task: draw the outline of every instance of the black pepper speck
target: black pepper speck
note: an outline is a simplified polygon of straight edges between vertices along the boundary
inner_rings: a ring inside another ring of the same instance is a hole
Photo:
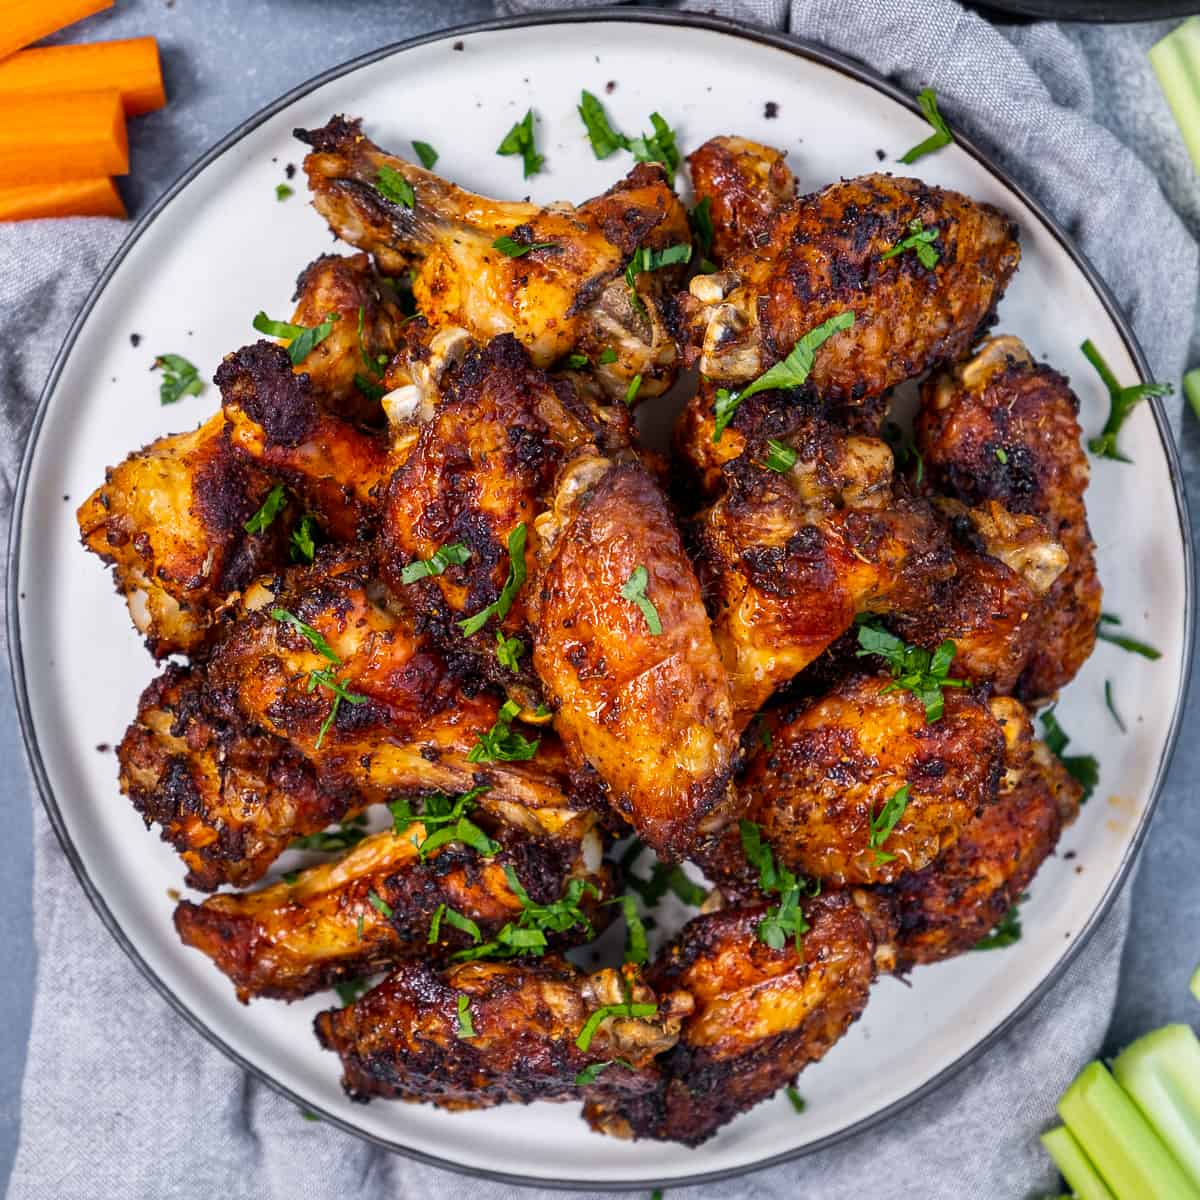
[[[779,111],[779,104],[774,101],[767,101],[764,106],[764,117],[767,119],[773,119],[777,118]]]

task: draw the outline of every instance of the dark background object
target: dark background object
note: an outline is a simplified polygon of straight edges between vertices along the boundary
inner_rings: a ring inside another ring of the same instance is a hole
[[[983,16],[1000,23],[1027,20],[1036,18],[1096,22],[1126,22],[1190,16],[1200,13],[1200,0],[988,0],[987,4],[972,4]]]

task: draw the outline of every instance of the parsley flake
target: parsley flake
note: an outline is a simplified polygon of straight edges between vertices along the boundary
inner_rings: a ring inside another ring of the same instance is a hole
[[[947,676],[956,651],[953,640],[944,640],[932,654],[924,648],[907,643],[872,621],[864,621],[858,627],[858,657],[877,656],[883,658],[892,672],[893,682],[883,689],[883,693],[903,689],[909,690],[924,706],[926,721],[932,723],[940,719],[944,712],[943,689],[968,687],[970,681]]]
[[[617,354],[615,349],[611,347],[606,347],[599,355],[597,360],[600,365],[608,365],[617,361]]]
[[[933,88],[926,87],[917,95],[917,103],[923,115],[934,130],[933,134],[906,152],[898,161],[910,165],[919,159],[953,142],[953,135],[938,109],[936,94]]]
[[[369,902],[381,915],[387,919],[391,919],[394,914],[392,907],[377,894],[373,889],[368,889],[367,898]]]
[[[639,1019],[654,1017],[657,1013],[657,1004],[628,1002],[620,1004],[606,1005],[593,1011],[576,1039],[576,1044],[579,1049],[586,1052],[601,1024],[610,1017],[621,1017]]]
[[[306,851],[327,852],[341,851],[352,848],[366,837],[365,817],[361,815],[343,822],[339,827],[295,838],[290,844],[290,849]]]
[[[1097,759],[1091,755],[1067,756],[1064,752],[1070,740],[1055,716],[1055,705],[1040,714],[1043,730],[1043,739],[1047,747],[1059,760],[1075,781],[1081,785],[1083,792],[1080,803],[1085,803],[1090,798],[1099,782],[1099,768]]]
[[[628,139],[612,127],[602,104],[592,93],[585,90],[581,92],[581,100],[577,110],[583,122],[596,159],[605,159],[618,150],[628,148]]]
[[[672,177],[678,169],[680,160],[675,132],[657,111],[649,116],[653,132],[630,138],[614,128],[601,102],[590,92],[583,90],[577,110],[583,122],[596,159],[605,159],[621,148],[630,151],[637,162],[657,162],[664,166]]]
[[[286,489],[281,485],[275,485],[268,494],[262,505],[243,525],[245,532],[252,534],[260,534],[270,527],[286,503]]]
[[[168,353],[159,355],[154,360],[150,370],[160,369],[163,373],[160,385],[160,404],[165,405],[175,403],[187,395],[200,395],[204,388],[204,384],[195,365],[181,355]]]
[[[545,162],[544,157],[536,151],[532,109],[529,109],[521,121],[515,123],[498,146],[496,153],[501,156],[521,155],[523,162],[523,173],[525,179],[538,173]]]
[[[427,940],[427,944],[434,945],[439,941],[442,922],[470,936],[477,945],[482,941],[482,935],[477,923],[443,903],[438,906],[433,915]]]
[[[342,1005],[347,1006],[354,1003],[367,989],[369,983],[365,978],[357,977],[334,984],[334,989]]]
[[[519,661],[525,650],[524,642],[518,637],[507,637],[500,630],[496,631],[497,649],[496,653],[499,664],[515,674],[519,673],[520,669]]]
[[[638,912],[635,896],[625,894],[610,902],[621,905],[626,924],[627,931],[624,961],[628,963],[645,964],[649,957],[646,930]]]
[[[389,802],[388,806],[393,818],[393,833],[398,837],[413,825],[419,823],[424,829],[424,838],[418,841],[414,833],[412,842],[423,862],[434,850],[455,842],[469,846],[485,857],[490,857],[501,849],[500,844],[492,839],[466,815],[476,806],[479,797],[491,789],[486,786],[479,786],[454,798],[438,792],[425,798],[419,811],[414,809],[409,801],[403,798]]]
[[[765,893],[778,895],[780,901],[769,909],[756,927],[756,936],[774,950],[783,950],[789,935],[793,937],[797,951],[802,951],[802,935],[808,931],[809,926],[800,907],[800,902],[806,895],[815,896],[820,890],[819,883],[810,884],[776,862],[770,847],[763,842],[760,825],[743,818],[739,823],[742,847],[748,862],[759,871],[759,889]]]
[[[767,444],[768,454],[764,464],[766,468],[781,474],[786,474],[795,466],[799,456],[796,450],[774,439],[768,439]]]
[[[898,256],[908,250],[914,251],[921,265],[927,269],[931,269],[936,266],[940,259],[939,252],[930,244],[938,238],[939,232],[936,228],[926,229],[920,219],[915,219],[909,222],[909,235],[899,241],[889,249],[881,254],[881,258],[885,260]]]
[[[1115,706],[1113,691],[1111,680],[1106,680],[1104,690],[1105,700],[1106,706],[1119,729],[1124,734],[1128,732],[1124,721],[1119,714]]]
[[[924,477],[924,466],[923,457],[917,448],[912,433],[903,429],[893,421],[886,421],[882,427],[881,436],[893,452],[895,467],[898,472],[906,473],[915,465],[912,481],[915,487],[920,487]]]
[[[289,550],[291,559],[295,562],[311,564],[315,556],[316,543],[315,539],[320,530],[317,520],[312,514],[304,514],[290,536]]]
[[[785,1089],[787,1097],[792,1107],[797,1114],[801,1114],[805,1112],[806,1108],[806,1102],[800,1095],[794,1086],[790,1086]]]
[[[300,365],[314,348],[327,338],[332,331],[333,325],[341,316],[337,313],[328,313],[324,321],[315,326],[307,327],[271,319],[261,309],[253,319],[252,325],[256,330],[269,336],[287,340],[287,352],[293,365]]]
[[[527,761],[533,758],[540,744],[540,737],[530,740],[512,730],[511,723],[520,711],[519,704],[507,699],[500,709],[496,721],[488,732],[479,735],[479,739],[469,752],[468,759],[472,763],[506,761]]]
[[[471,1001],[468,995],[459,992],[457,996],[457,1036],[461,1039],[474,1039],[477,1035],[473,1024],[470,1006]]]
[[[401,574],[402,584],[409,585],[429,576],[441,576],[449,565],[464,565],[471,557],[471,552],[461,541],[438,548],[429,559],[412,561],[403,567]]]
[[[1139,655],[1151,661],[1156,661],[1162,657],[1161,652],[1155,648],[1139,640],[1126,635],[1112,632],[1104,628],[1107,625],[1121,625],[1120,617],[1107,613],[1102,613],[1097,631],[1097,638],[1115,645],[1122,649]]]
[[[618,1058],[590,1064],[578,1073],[575,1077],[574,1082],[576,1086],[582,1087],[592,1085],[601,1073],[608,1068],[618,1065],[632,1071],[637,1069],[627,1060]]]
[[[507,541],[510,560],[508,577],[498,598],[478,613],[457,623],[465,636],[472,636],[481,629],[492,616],[502,621],[510,610],[517,594],[526,579],[525,549],[527,534],[526,523],[520,522],[511,533]]]
[[[559,244],[552,242],[524,242],[518,241],[509,236],[505,235],[494,240],[492,246],[507,257],[512,258],[518,258],[539,250],[557,249]]]
[[[689,221],[700,256],[699,271],[707,275],[715,272],[716,266],[709,258],[714,238],[714,229],[711,216],[711,198],[706,196],[689,212]]]
[[[432,169],[438,160],[439,154],[429,143],[413,139],[412,145],[423,167],[427,169]]]
[[[636,279],[638,275],[653,272],[668,266],[685,264],[691,260],[693,249],[691,243],[679,243],[661,250],[640,246],[635,250],[625,270],[625,280],[630,293],[632,304],[645,315],[645,306],[636,289]]]
[[[413,187],[401,172],[383,163],[379,168],[374,183],[374,187],[384,199],[409,209],[413,209],[415,205],[415,193]]]
[[[651,635],[657,636],[662,634],[662,626],[656,607],[647,595],[648,571],[644,565],[638,565],[620,590],[621,597],[637,606],[645,619]]]
[[[903,815],[909,802],[909,785],[906,783],[889,798],[876,815],[871,817],[868,845],[876,851],[876,863],[881,864],[894,860],[895,856],[883,851],[881,847]]]
[[[276,184],[275,193],[277,201],[282,202],[294,195],[294,189],[289,185],[285,183]]]
[[[566,360],[566,366],[570,369],[580,370],[590,366],[590,360],[586,354],[578,353],[571,353]]]
[[[634,376],[627,389],[624,398],[626,405],[631,407],[635,402],[642,383],[642,375],[639,373]]]
[[[975,943],[972,949],[981,951],[1005,948],[1020,940],[1022,933],[1022,929],[1018,910],[1020,904],[1028,897],[1024,893],[1008,910],[988,935],[985,936]]]
[[[1110,411],[1101,433],[1088,441],[1088,449],[1097,456],[1128,463],[1132,461],[1120,452],[1117,443],[1119,433],[1127,418],[1139,402],[1148,397],[1161,397],[1171,394],[1173,390],[1171,384],[1142,383],[1122,388],[1098,350],[1089,338],[1080,345],[1082,353],[1099,375],[1109,393]]]

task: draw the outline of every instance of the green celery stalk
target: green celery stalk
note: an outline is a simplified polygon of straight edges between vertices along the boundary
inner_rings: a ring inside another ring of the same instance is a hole
[[[1084,1068],[1059,1101],[1058,1113],[1118,1200],[1200,1200],[1200,1195],[1128,1096],[1100,1062],[1093,1062]]]
[[[1054,1161],[1066,1182],[1078,1200],[1113,1200],[1113,1195],[1067,1126],[1059,1126],[1042,1135],[1041,1142]]]
[[[1183,391],[1194,414],[1200,419],[1200,367],[1189,370],[1185,373],[1182,381]]]
[[[1174,115],[1194,165],[1200,171],[1200,18],[1193,16],[1153,46],[1148,55],[1162,90]]]
[[[1136,1040],[1113,1061],[1112,1071],[1117,1081],[1129,1095],[1195,1186],[1200,1190],[1200,1042],[1189,1025],[1167,1025]]]

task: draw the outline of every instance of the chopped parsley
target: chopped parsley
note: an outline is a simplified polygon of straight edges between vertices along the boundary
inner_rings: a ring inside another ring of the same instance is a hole
[[[423,560],[414,560],[403,567],[401,575],[402,584],[408,585],[430,576],[441,576],[449,565],[464,565],[471,557],[471,552],[461,541],[440,547],[430,558]]]
[[[309,327],[297,325],[272,319],[260,310],[253,319],[252,325],[256,330],[269,336],[288,340],[287,352],[293,365],[300,365],[314,348],[327,338],[332,331],[333,325],[341,316],[337,313],[328,313],[324,321],[317,325]]]
[[[702,886],[694,882],[679,864],[669,867],[660,862],[655,862],[649,879],[643,879],[633,871],[633,866],[646,848],[639,839],[633,837],[620,859],[622,875],[627,885],[635,891],[648,908],[653,908],[669,890],[684,903],[696,907],[705,903],[708,893]]]
[[[521,155],[523,161],[523,177],[528,178],[538,173],[546,160],[536,151],[532,109],[529,109],[521,121],[515,123],[498,146],[496,153],[501,156]]]
[[[654,1017],[657,1013],[657,1004],[625,1002],[620,1004],[606,1005],[593,1011],[576,1039],[576,1044],[579,1049],[586,1052],[601,1024],[607,1019],[613,1017],[635,1018],[639,1019]]]
[[[581,92],[581,100],[577,110],[583,122],[596,159],[605,159],[618,150],[628,148],[628,139],[612,127],[602,104],[592,93],[585,90]]]
[[[506,637],[499,629],[496,633],[497,648],[496,653],[498,663],[515,674],[519,673],[520,669],[519,661],[525,650],[524,642],[518,637]]]
[[[1022,894],[995,926],[992,931],[974,944],[973,950],[988,950],[1005,948],[1020,940],[1022,933],[1022,929],[1018,910],[1020,903],[1027,899],[1027,894]]]
[[[1137,639],[1122,634],[1111,632],[1105,629],[1105,625],[1121,625],[1121,619],[1113,614],[1102,613],[1097,631],[1097,638],[1115,645],[1129,652],[1137,654],[1151,661],[1155,661],[1161,658],[1161,652],[1155,648]]]
[[[571,369],[584,369],[590,365],[590,360],[586,354],[578,353],[571,353],[566,360],[566,366]]]
[[[388,803],[393,819],[393,833],[398,836],[417,823],[423,825],[425,837],[419,841],[413,836],[412,843],[423,861],[434,850],[457,841],[471,847],[487,858],[500,850],[500,844],[493,840],[466,815],[476,806],[479,797],[491,789],[486,786],[480,786],[453,798],[439,792],[425,798],[419,811],[415,810],[407,799],[403,798]]]
[[[357,314],[357,326],[356,331],[360,357],[369,374],[377,378],[383,376],[383,366],[386,361],[386,356],[372,356],[367,348],[365,334],[365,306],[360,304]],[[356,384],[363,390],[363,384],[359,382],[360,376],[356,374],[355,379]],[[383,389],[372,383],[372,387],[378,388],[379,394],[383,395]]]
[[[243,529],[250,534],[258,534],[266,531],[274,521],[286,503],[286,489],[281,485],[275,485],[268,494],[262,505],[244,524]]]
[[[621,905],[626,923],[627,934],[624,961],[628,963],[645,964],[649,958],[646,930],[638,912],[635,896],[625,894],[610,902]]]
[[[1112,684],[1111,680],[1106,680],[1104,690],[1105,700],[1106,706],[1119,729],[1123,734],[1127,732],[1127,728],[1124,721],[1119,714],[1115,706]]]
[[[610,347],[606,347],[599,355],[597,360],[599,364],[604,365],[610,364],[617,361],[617,354],[614,348]]]
[[[689,221],[700,256],[699,271],[708,274],[715,272],[716,266],[709,258],[714,238],[714,231],[711,215],[711,198],[706,196],[689,212]]]
[[[996,447],[994,452],[996,460],[1002,465],[1007,465],[1008,461],[1008,455],[1006,450],[1002,447]]]
[[[324,852],[342,851],[354,847],[367,836],[365,816],[360,815],[343,822],[339,827],[296,838],[290,843],[290,848],[296,850]]]
[[[479,735],[479,739],[469,752],[468,759],[472,763],[506,761],[527,761],[533,758],[540,743],[540,737],[530,740],[512,730],[511,723],[520,711],[520,706],[512,700],[506,700],[500,709],[496,721],[488,732]]]
[[[647,595],[648,571],[644,565],[638,565],[620,590],[621,597],[637,606],[645,619],[651,635],[657,636],[662,634],[662,626],[656,607]]]
[[[802,951],[801,938],[810,929],[800,907],[800,900],[807,895],[817,895],[820,884],[810,884],[776,862],[770,847],[763,842],[760,825],[743,818],[739,823],[742,847],[748,862],[759,871],[759,887],[765,893],[778,895],[780,901],[771,907],[757,925],[755,935],[772,949],[783,950],[789,936],[793,937],[797,951]]]
[[[906,783],[893,794],[882,807],[877,815],[871,817],[868,844],[875,852],[876,863],[881,864],[895,860],[895,856],[880,849],[903,815],[909,802],[909,785]]]
[[[800,1095],[794,1086],[788,1086],[785,1090],[788,1099],[792,1107],[797,1114],[801,1114],[805,1112],[806,1108],[806,1102]]]
[[[197,367],[181,355],[168,353],[156,356],[150,370],[160,369],[163,373],[159,391],[161,405],[173,404],[188,395],[200,395],[205,383],[200,379]]]
[[[678,169],[680,160],[675,133],[658,111],[652,113],[650,119],[653,132],[631,139],[613,127],[601,102],[591,93],[584,90],[577,110],[583,122],[596,159],[605,159],[621,148],[630,151],[637,162],[659,162],[673,176]]]
[[[923,115],[934,130],[933,134],[906,152],[898,161],[910,165],[926,155],[935,151],[953,142],[953,135],[938,109],[936,94],[933,88],[927,87],[917,95],[917,103]]]
[[[940,259],[939,252],[930,244],[938,238],[937,228],[926,229],[920,219],[915,219],[909,222],[909,235],[899,241],[889,249],[881,254],[881,258],[886,260],[898,256],[908,250],[914,251],[921,265],[927,269],[931,269],[936,266]]]
[[[386,389],[379,383],[356,371],[353,377],[354,384],[361,394],[374,401],[380,401],[386,394]]]
[[[635,250],[625,270],[625,280],[634,306],[645,315],[646,309],[636,289],[636,279],[638,275],[653,272],[668,266],[685,264],[691,260],[693,249],[691,243],[678,243],[661,250],[640,246]]]
[[[275,193],[277,201],[282,202],[294,195],[294,189],[289,185],[285,183],[276,184]]]
[[[627,406],[632,406],[635,401],[642,384],[642,375],[639,373],[634,376],[629,385],[626,391],[624,399]]]
[[[432,169],[438,160],[439,154],[429,143],[413,139],[412,145],[423,167],[427,169]]]
[[[1088,440],[1088,448],[1094,455],[1128,463],[1132,461],[1120,452],[1117,443],[1119,433],[1129,415],[1139,402],[1148,397],[1161,397],[1172,393],[1173,389],[1170,384],[1142,383],[1122,388],[1098,350],[1089,338],[1081,344],[1081,352],[1099,375],[1109,393],[1110,411],[1101,434]]]
[[[680,159],[675,132],[657,111],[651,113],[650,120],[653,132],[628,140],[627,147],[632,153],[636,162],[656,162],[664,166],[672,178],[679,169]]]
[[[334,984],[334,989],[342,1005],[347,1006],[354,1003],[367,989],[369,983],[365,978],[357,977]]]
[[[471,1039],[477,1036],[473,1024],[470,1006],[471,1002],[468,995],[459,992],[457,996],[457,1036],[462,1039]]]
[[[799,456],[796,450],[774,439],[768,439],[767,444],[768,454],[764,464],[766,468],[778,473],[786,474],[795,466]]]
[[[716,422],[712,441],[719,441],[725,429],[742,401],[759,392],[776,388],[785,389],[798,388],[806,382],[814,362],[815,352],[836,333],[850,328],[855,323],[855,313],[847,311],[830,318],[804,335],[785,359],[771,367],[740,392],[732,392],[724,388],[718,388],[715,403]]]
[[[373,889],[368,889],[367,898],[370,904],[386,919],[391,919],[394,914],[392,907],[377,894]]]
[[[525,522],[521,522],[511,531],[507,541],[510,560],[508,577],[498,598],[478,613],[457,623],[465,636],[471,636],[480,630],[492,616],[502,621],[510,610],[517,594],[526,577],[525,550],[527,531]]]
[[[921,647],[906,643],[871,620],[859,624],[857,657],[876,656],[883,658],[892,672],[893,682],[883,689],[884,693],[902,689],[909,690],[924,706],[927,723],[937,722],[944,714],[943,689],[969,687],[969,680],[948,677],[948,672],[956,652],[955,643],[949,639],[944,640],[933,654]]]
[[[896,469],[900,472],[906,472],[915,464],[913,479],[914,486],[920,487],[924,477],[924,465],[923,458],[916,446],[912,433],[904,430],[894,422],[888,421],[882,427],[881,436],[892,450]]]
[[[616,1058],[590,1064],[578,1073],[574,1080],[575,1085],[580,1087],[592,1085],[601,1073],[609,1067],[617,1065],[624,1067],[629,1070],[636,1070],[633,1064],[624,1059]]]
[[[314,561],[316,545],[315,538],[320,529],[317,519],[311,514],[304,514],[290,536],[289,550],[292,561],[302,563],[310,564]]]
[[[388,201],[413,210],[415,204],[415,193],[413,187],[401,172],[385,164],[379,167],[374,183],[375,190]]]
[[[1055,705],[1040,714],[1043,730],[1043,739],[1047,747],[1060,761],[1068,773],[1083,789],[1081,804],[1086,802],[1092,795],[1099,780],[1099,770],[1097,758],[1090,755],[1067,756],[1064,752],[1070,740],[1055,716]]]
[[[478,944],[482,941],[482,934],[477,924],[471,919],[442,903],[434,911],[426,944],[434,945],[439,941],[442,922],[467,934]]]
[[[558,244],[553,242],[524,242],[518,241],[509,236],[505,235],[494,240],[492,246],[507,257],[518,258],[537,250],[557,249]]]

